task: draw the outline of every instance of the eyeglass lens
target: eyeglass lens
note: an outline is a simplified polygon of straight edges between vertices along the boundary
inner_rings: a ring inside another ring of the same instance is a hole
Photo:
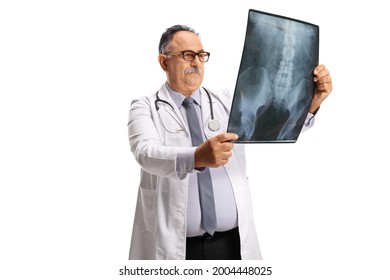
[[[207,62],[209,57],[208,53],[204,52],[198,53],[198,54],[194,52],[190,51],[187,51],[183,52],[183,58],[188,61],[190,61],[194,60],[196,55],[198,55],[199,60],[202,62]]]

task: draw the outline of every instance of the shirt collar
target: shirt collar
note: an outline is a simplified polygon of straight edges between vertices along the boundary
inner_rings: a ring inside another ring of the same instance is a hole
[[[186,97],[182,94],[173,90],[168,84],[167,82],[166,85],[170,96],[178,108],[182,107],[182,103]],[[197,89],[190,95],[195,101],[200,107],[200,91],[201,90]]]

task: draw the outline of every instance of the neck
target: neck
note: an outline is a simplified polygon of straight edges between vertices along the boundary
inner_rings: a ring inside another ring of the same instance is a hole
[[[182,95],[187,97],[192,95],[193,92],[197,90],[197,89],[189,91],[183,90],[181,90],[170,85],[168,81],[167,80],[167,84],[169,88],[178,93],[182,94]]]

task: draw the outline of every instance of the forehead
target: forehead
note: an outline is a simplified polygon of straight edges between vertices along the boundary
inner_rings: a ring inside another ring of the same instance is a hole
[[[176,33],[175,33],[172,40],[171,45],[171,51],[176,50],[189,50],[198,51],[203,50],[203,47],[200,38],[195,34],[191,32],[187,31],[180,31]]]

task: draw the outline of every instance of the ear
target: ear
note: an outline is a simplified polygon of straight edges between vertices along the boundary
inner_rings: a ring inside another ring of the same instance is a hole
[[[161,68],[165,71],[167,70],[167,66],[166,57],[164,54],[160,54],[158,57],[159,65],[160,63]]]

